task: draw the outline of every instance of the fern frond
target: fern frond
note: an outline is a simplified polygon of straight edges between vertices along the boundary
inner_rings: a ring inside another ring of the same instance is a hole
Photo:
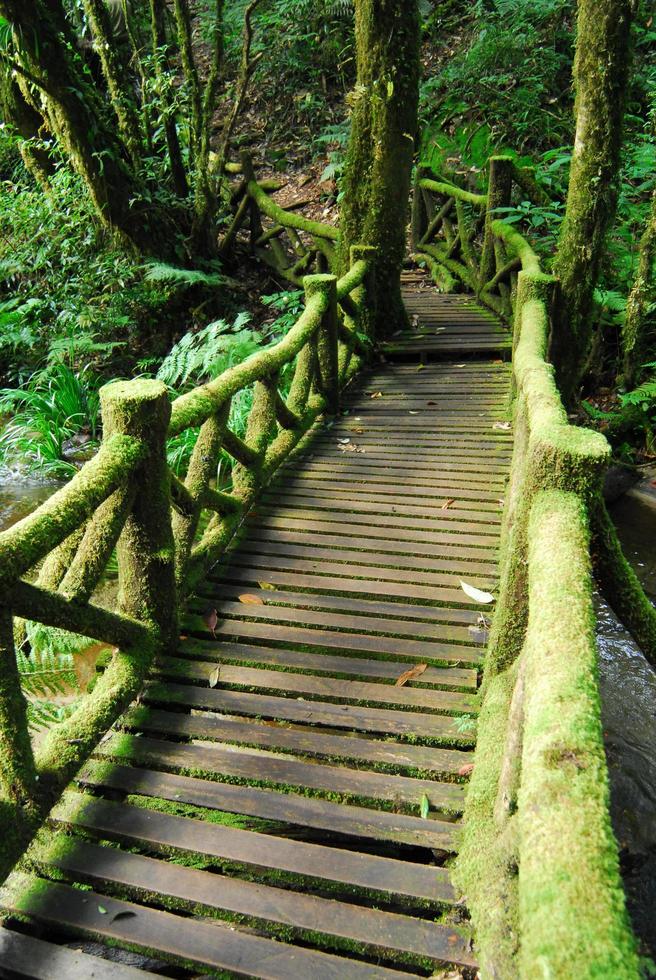
[[[637,388],[630,392],[620,395],[622,405],[639,405],[656,407],[656,377],[645,382]]]
[[[167,282],[173,284],[217,286],[224,284],[228,278],[218,273],[208,273],[198,270],[193,270],[176,267],[162,262],[148,262],[144,267],[146,271],[145,279],[150,282]]]

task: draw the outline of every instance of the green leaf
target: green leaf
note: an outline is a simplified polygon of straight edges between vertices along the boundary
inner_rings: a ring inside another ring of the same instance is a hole
[[[420,801],[420,815],[422,819],[428,819],[429,814],[430,810],[430,803],[427,794],[422,794]]]

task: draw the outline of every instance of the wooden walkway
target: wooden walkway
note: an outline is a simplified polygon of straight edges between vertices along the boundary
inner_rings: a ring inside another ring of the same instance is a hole
[[[0,974],[67,980],[78,978],[194,977],[201,974],[313,980],[428,976],[442,964],[474,965],[465,911],[449,877],[474,741],[475,695],[486,622],[479,606],[464,594],[459,581],[494,591],[497,581],[497,545],[512,436],[503,422],[509,387],[509,373],[494,349],[463,326],[472,322],[471,308],[449,306],[448,332],[472,358],[419,363],[419,355],[446,353],[433,339],[403,349],[416,360],[382,364],[358,379],[337,422],[322,424],[308,437],[248,519],[240,540],[191,605],[177,655],[160,662],[143,695],[102,743],[52,813],[49,828],[1,895],[10,917],[0,935]],[[446,302],[426,291],[407,297],[419,317],[444,317]],[[105,957],[115,945],[146,955],[119,963]]]

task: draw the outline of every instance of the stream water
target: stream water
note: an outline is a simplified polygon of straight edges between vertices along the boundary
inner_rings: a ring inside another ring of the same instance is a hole
[[[656,960],[656,784],[656,673],[612,611],[602,600],[597,600],[598,643],[603,724],[611,785],[611,811],[615,833],[620,847],[621,865],[631,917],[645,954]],[[652,601],[656,600],[656,509],[628,494],[613,506],[612,513],[626,554]]]
[[[602,714],[611,782],[611,803],[614,828],[621,849],[621,863],[632,920],[645,954],[656,960],[656,918],[652,912],[656,907],[656,674],[609,607],[599,597],[597,604]],[[649,595],[656,601],[656,509],[626,495],[613,508],[613,516],[626,552]],[[54,491],[53,484],[26,482],[13,475],[0,473],[0,531],[28,514]]]

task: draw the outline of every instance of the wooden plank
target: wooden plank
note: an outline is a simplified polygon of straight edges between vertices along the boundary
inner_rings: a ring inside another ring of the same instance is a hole
[[[430,663],[434,661],[461,664],[479,663],[482,651],[477,647],[443,642],[390,638],[363,634],[314,629],[268,623],[234,620],[225,620],[216,624],[214,631],[210,631],[204,623],[198,628],[208,636],[231,638],[243,637],[260,639],[269,644],[274,643],[331,650],[362,652],[369,654],[403,658]]]
[[[242,687],[254,690],[277,692],[293,695],[301,694],[322,699],[330,699],[336,703],[352,702],[422,708],[426,710],[453,713],[474,713],[471,695],[453,691],[429,688],[416,688],[409,685],[398,687],[392,683],[372,683],[352,679],[348,680],[253,667],[235,666],[214,661],[207,662],[171,657],[162,657],[155,664],[155,675],[181,680],[204,683],[214,682],[213,687],[227,688]]]
[[[478,613],[472,610],[439,606],[422,605],[418,603],[386,602],[376,598],[357,597],[309,592],[284,591],[275,589],[271,590],[263,590],[258,587],[254,591],[266,601],[281,604],[285,603],[317,609],[342,610],[365,616],[378,617],[401,617],[408,620],[442,623],[463,623],[469,626],[477,623]],[[222,580],[219,595],[228,599],[244,593],[244,589],[237,583]],[[217,601],[217,586],[211,583],[206,583],[199,586],[197,594]],[[453,667],[448,671],[456,671]]]
[[[460,537],[455,539],[439,532],[413,533],[409,531],[392,539],[388,530],[369,526],[364,529],[345,524],[316,521],[305,522],[302,526],[287,527],[288,522],[277,524],[260,516],[251,518],[246,525],[249,539],[259,540],[319,543],[344,548],[357,546],[359,550],[366,551],[375,547],[380,551],[410,555],[435,555],[437,543],[441,545],[439,551],[442,555],[496,564],[497,551],[489,546],[464,547],[460,542]]]
[[[100,767],[90,762],[77,779],[82,786],[120,790],[139,796],[149,796],[227,813],[234,813],[282,824],[310,828],[330,836],[336,834],[359,841],[383,841],[423,848],[435,848],[452,853],[456,850],[457,823],[445,825],[454,832],[444,833],[445,824],[397,813],[344,803],[335,803],[315,797],[253,786],[239,786],[188,776],[104,762]],[[269,834],[262,835],[267,842],[266,861],[252,831],[203,822],[202,826],[221,826],[230,835],[228,841],[232,850],[225,852],[229,860],[264,867],[278,868],[287,852],[281,857],[279,840]],[[152,844],[152,838],[146,831],[154,822],[149,813],[137,819],[133,833]],[[306,854],[295,854],[304,860],[302,867],[291,866],[295,873],[310,877],[321,877],[318,868],[310,863]],[[124,832],[118,821],[105,827],[103,833],[118,840]],[[326,865],[330,870],[322,876],[330,881],[340,880],[333,866]],[[197,833],[193,849],[203,852]],[[189,848],[181,838],[176,846]],[[236,841],[235,833],[243,835]]]
[[[348,888],[382,893],[387,901],[394,897],[424,900],[432,904],[452,903],[457,900],[446,869],[317,843],[309,843],[171,814],[68,792],[55,810],[52,818],[66,825],[79,827],[108,839],[130,842],[139,840],[157,849],[191,850],[192,839],[195,853],[229,862],[234,866],[278,872],[324,884],[336,884]],[[432,846],[431,821],[384,812],[378,814],[359,808],[337,805],[298,796],[204,781],[197,778],[88,763],[81,775],[81,781],[92,788],[112,788],[135,796],[160,798],[217,810],[249,812],[235,809],[234,797],[260,799],[259,807],[253,803],[254,815],[295,825],[303,822],[297,811],[322,809],[324,826],[329,814],[354,811],[364,820],[385,816],[414,834],[412,843],[423,848]],[[339,832],[343,826],[338,820],[335,830]],[[272,811],[264,810],[268,801]]]
[[[505,486],[506,478],[502,469],[482,471],[474,466],[469,470],[452,468],[448,470],[439,467],[406,468],[369,459],[363,454],[341,452],[318,460],[305,459],[285,469],[292,478],[338,479],[342,482],[357,482],[370,481],[378,485],[405,486],[423,489],[424,493],[446,482],[455,487],[489,491],[494,488],[497,497]]]
[[[485,547],[498,547],[500,530],[496,526],[484,527],[461,521],[454,522],[447,519],[433,518],[429,521],[399,516],[379,515],[374,526],[369,516],[343,511],[315,511],[301,507],[272,506],[262,502],[251,514],[251,519],[272,526],[297,526],[300,521],[304,526],[315,525],[333,525],[336,531],[340,527],[368,536],[386,535],[390,533],[387,528],[403,529],[403,536],[411,540],[434,541],[438,543],[461,542],[465,545]]]
[[[354,565],[320,559],[315,560],[246,552],[234,550],[227,557],[231,567],[244,566],[261,569],[265,571],[259,578],[269,580],[268,569],[335,576],[341,576],[346,572],[355,577],[371,582],[370,591],[378,591],[372,583],[387,582],[412,584],[418,586],[430,586],[437,590],[443,587],[452,593],[460,578],[457,573],[435,573],[372,565]],[[496,576],[470,574],[468,577],[477,588],[487,590],[496,588]],[[459,597],[462,602],[464,594],[460,591]]]
[[[305,492],[295,488],[280,488],[276,487],[265,492],[263,496],[264,501],[274,505],[279,500],[284,500],[287,506],[295,504],[303,509],[327,510],[334,511],[341,510],[351,513],[379,514],[383,516],[421,517],[424,521],[431,518],[454,521],[458,520],[485,525],[498,525],[502,522],[498,513],[500,509],[499,504],[490,504],[488,509],[474,501],[471,510],[467,505],[467,501],[462,501],[458,507],[444,508],[443,504],[452,497],[446,494],[434,498],[429,506],[423,501],[409,504],[401,498],[377,498],[371,494],[372,500],[368,499],[366,494],[353,495],[349,500],[341,499],[331,492],[311,491]]]
[[[310,609],[303,605],[300,609],[287,606],[275,606],[268,594],[269,590],[258,590],[263,605],[214,599],[214,605],[219,619],[227,618],[250,619],[284,622],[304,626],[314,626],[330,629],[340,629],[357,632],[403,636],[430,641],[441,640],[473,644],[477,643],[468,627],[447,626],[365,616],[363,609],[360,615],[343,615]],[[204,601],[191,601],[191,612],[204,614],[209,604]],[[190,620],[193,629],[204,628],[193,616]]]
[[[266,492],[266,497],[271,500],[279,497],[313,501],[313,506],[325,506],[325,501],[333,502],[339,496],[339,502],[348,508],[357,511],[369,504],[373,504],[372,511],[380,508],[384,512],[393,511],[405,507],[410,514],[424,513],[428,518],[432,516],[444,516],[434,511],[443,511],[445,516],[453,514],[467,520],[486,522],[496,517],[500,508],[500,494],[477,494],[475,499],[464,495],[463,491],[450,486],[436,487],[430,492],[423,488],[416,495],[410,488],[406,494],[402,488],[394,490],[357,483],[341,483],[337,481],[301,481],[297,483],[289,481],[283,485],[274,484]],[[456,503],[445,509],[444,503],[454,499]]]
[[[293,722],[368,733],[382,733],[402,737],[407,736],[465,748],[473,744],[474,739],[471,733],[462,731],[462,726],[452,716],[323,702],[317,702],[236,691],[221,690],[168,683],[149,682],[141,697],[147,703],[160,706],[178,705],[199,709],[226,712],[230,714]]]
[[[270,585],[283,586],[290,585],[296,588],[341,594],[365,595],[370,598],[379,598],[383,596],[407,600],[460,607],[480,609],[480,605],[468,599],[460,589],[412,584],[379,580],[375,581],[350,577],[345,575],[309,574],[298,571],[288,571],[269,567],[264,575],[260,567],[250,567],[233,564],[229,570],[213,570],[208,577],[213,581],[220,582],[226,580],[234,584],[239,583],[247,584],[250,589],[264,580]]]
[[[367,659],[355,656],[337,656],[319,652],[310,652],[240,643],[221,642],[217,645],[216,640],[205,640],[186,636],[179,645],[179,654],[190,659],[201,659],[216,658],[214,662],[256,665],[270,665],[287,669],[296,668],[304,672],[342,676],[346,678],[395,680],[409,668],[408,662]],[[429,666],[421,676],[412,682],[413,686],[437,686],[471,691],[476,689],[477,672],[471,669],[452,667],[445,668]]]
[[[447,478],[437,479],[430,485],[419,485],[411,480],[402,481],[374,476],[365,476],[349,473],[317,474],[299,469],[293,472],[287,472],[288,481],[282,486],[285,491],[290,484],[296,489],[315,491],[336,490],[348,494],[352,500],[356,494],[358,501],[363,494],[363,499],[391,498],[396,502],[406,499],[415,504],[415,497],[423,503],[434,499],[455,499],[459,508],[474,506],[478,509],[498,509],[498,505],[500,490],[488,487],[477,487]]]
[[[5,888],[5,902],[12,910],[47,924],[73,930],[81,935],[100,936],[149,951],[154,949],[177,962],[189,961],[205,967],[231,970],[238,976],[264,978],[268,980],[289,980],[290,976],[311,976],[317,980],[337,980],[344,975],[346,961],[349,977],[398,979],[409,975],[337,956],[247,934],[232,927],[200,921],[109,897],[92,891],[80,891],[70,886],[26,876],[13,876],[11,892]],[[105,908],[104,914],[99,913],[99,908]]]
[[[113,735],[96,749],[96,756],[113,758],[118,754],[120,760],[156,768],[202,771],[212,780],[224,777],[239,778],[253,783],[297,787],[303,791],[310,790],[377,801],[390,801],[418,809],[423,794],[433,808],[459,814],[463,808],[464,788],[460,784],[418,779],[411,777],[303,761],[267,750],[238,746],[223,748],[218,743],[198,744],[177,743],[126,733]]]
[[[242,721],[220,715],[203,714],[197,715],[159,710],[139,705],[129,710],[120,721],[121,728],[133,729],[152,734],[194,738],[229,743],[237,743],[322,758],[343,758],[396,769],[420,770],[427,773],[457,775],[460,769],[472,761],[472,756],[467,752],[414,745],[396,741],[331,734],[305,727],[292,728],[286,723],[277,725],[254,720]]]
[[[160,975],[141,969],[128,966],[39,939],[0,926],[0,970],[3,976],[23,976],[38,980],[146,980]]]
[[[394,958],[398,954],[441,962],[457,960],[471,962],[466,939],[447,926],[402,914],[363,907],[340,900],[299,893],[259,882],[247,881],[201,870],[170,865],[164,861],[75,839],[53,856],[52,865],[74,878],[102,888],[108,883],[130,891],[137,901],[142,894],[156,894],[177,900],[182,906],[195,912],[200,907],[213,913],[225,911],[262,923],[284,926],[299,936],[311,935],[311,945],[321,947],[342,940],[361,944],[368,952]]]
[[[485,562],[482,556],[474,558],[458,558],[448,555],[439,558],[429,557],[426,551],[414,554],[412,547],[405,546],[403,554],[398,548],[389,552],[378,544],[376,548],[359,541],[357,550],[353,550],[353,543],[342,539],[326,542],[322,539],[303,536],[296,542],[289,540],[276,540],[269,536],[249,534],[238,541],[239,552],[244,554],[275,555],[339,562],[347,562],[352,566],[391,566],[395,568],[422,571],[445,572],[451,575],[459,573],[497,578],[499,573],[497,562]]]

